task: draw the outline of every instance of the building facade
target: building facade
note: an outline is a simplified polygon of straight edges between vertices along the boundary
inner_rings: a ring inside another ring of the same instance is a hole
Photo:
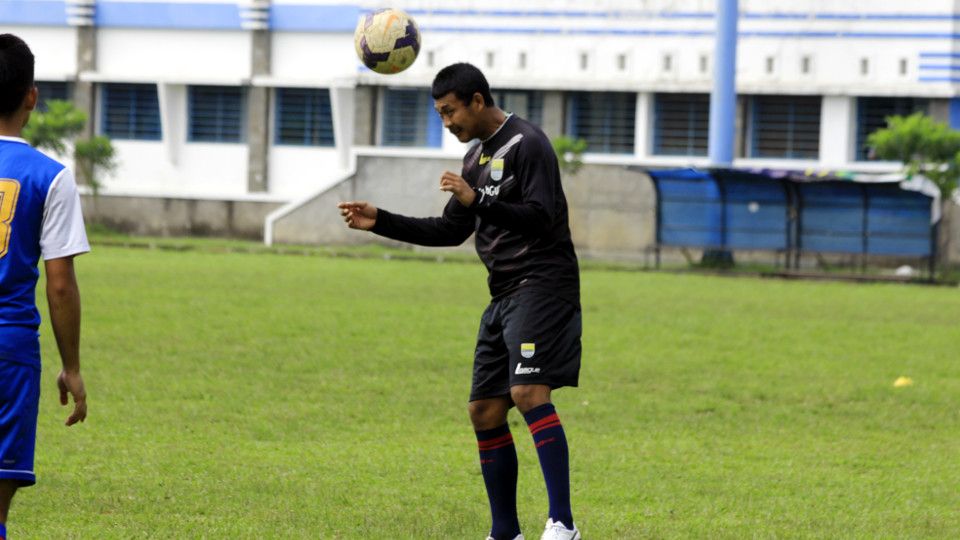
[[[37,56],[37,76],[43,96],[72,99],[94,119],[89,130],[111,136],[118,151],[119,167],[104,183],[102,206],[121,213],[136,199],[140,213],[149,200],[232,201],[265,214],[287,204],[281,215],[357,173],[357,160],[396,157],[443,163],[460,158],[465,147],[444,131],[432,107],[428,86],[437,70],[452,62],[469,61],[487,73],[499,105],[539,123],[550,136],[567,135],[589,142],[585,162],[596,167],[706,165],[710,91],[712,84],[715,2],[708,0],[528,0],[520,4],[507,0],[397,0],[390,5],[407,10],[421,26],[422,48],[417,62],[404,73],[384,77],[361,66],[353,50],[353,31],[360,13],[382,6],[380,2],[303,0],[0,0],[0,28],[26,38]],[[898,170],[898,164],[875,161],[865,143],[866,135],[884,124],[885,116],[921,110],[960,128],[960,11],[952,0],[906,3],[893,0],[740,0],[735,166],[885,172]]]

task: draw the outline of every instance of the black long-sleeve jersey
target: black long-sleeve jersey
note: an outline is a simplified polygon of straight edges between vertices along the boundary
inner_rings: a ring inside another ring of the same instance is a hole
[[[463,161],[462,177],[476,192],[475,202],[467,208],[452,195],[440,217],[415,218],[398,215],[379,209],[372,232],[396,240],[427,246],[445,246],[460,245],[475,231],[477,253],[489,271],[488,283],[491,296],[497,300],[521,288],[540,289],[570,301],[579,307],[579,270],[569,228],[567,204],[560,180],[558,161],[548,138],[538,127],[515,115],[510,115],[494,135],[469,150]]]

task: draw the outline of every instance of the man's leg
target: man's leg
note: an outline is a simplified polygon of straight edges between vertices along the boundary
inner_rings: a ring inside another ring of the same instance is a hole
[[[548,385],[516,385],[511,388],[511,396],[518,409],[524,416],[534,441],[545,480],[549,501],[549,518],[555,522],[560,522],[568,529],[574,528],[570,499],[569,464],[569,452],[564,430],[554,407],[550,400],[551,389]]]
[[[480,458],[481,468],[491,509],[492,521],[490,536],[495,540],[512,540],[521,533],[516,508],[516,493],[518,473],[518,465],[515,447],[506,419],[511,403],[508,397],[472,400],[469,405],[469,413],[477,436]]]
[[[7,480],[0,480],[0,540],[6,540],[6,530],[5,526],[7,521],[10,505],[13,497],[19,485],[19,481]]]

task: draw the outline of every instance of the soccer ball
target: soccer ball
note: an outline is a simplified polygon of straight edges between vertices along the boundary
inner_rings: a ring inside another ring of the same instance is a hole
[[[406,13],[397,9],[385,8],[361,16],[355,31],[355,46],[358,57],[365,66],[378,73],[385,74],[399,73],[413,64],[420,50],[420,33],[414,20]]]

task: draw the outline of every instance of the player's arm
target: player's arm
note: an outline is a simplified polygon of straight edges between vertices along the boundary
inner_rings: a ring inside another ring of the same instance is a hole
[[[452,196],[440,217],[416,218],[394,214],[363,201],[353,202],[343,202],[338,205],[347,224],[352,228],[367,230],[390,239],[426,246],[453,246],[462,244],[473,232],[474,218],[470,212]]]
[[[81,310],[79,289],[73,264],[74,256],[89,251],[76,184],[71,172],[65,169],[52,183],[45,202],[41,231],[40,244],[47,284],[46,289],[51,322],[62,361],[62,370],[57,379],[61,404],[68,405],[68,394],[74,397],[74,409],[66,421],[67,426],[84,421],[87,413],[86,394],[83,380],[80,374],[80,361],[79,354]]]
[[[85,420],[86,414],[86,395],[84,383],[80,371],[80,359],[79,354],[81,311],[80,295],[73,264],[73,256],[45,260],[46,288],[51,323],[62,362],[62,370],[57,379],[61,404],[68,405],[68,393],[74,397],[74,410],[65,423],[69,426]]]
[[[461,177],[449,172],[444,175],[441,188],[454,194],[460,202],[486,221],[497,226],[518,232],[533,235],[545,234],[552,229],[556,205],[556,186],[559,181],[559,170],[554,152],[541,140],[522,148],[518,154],[518,162],[514,177],[520,182],[522,203],[507,203],[486,196],[481,192],[469,186]]]

